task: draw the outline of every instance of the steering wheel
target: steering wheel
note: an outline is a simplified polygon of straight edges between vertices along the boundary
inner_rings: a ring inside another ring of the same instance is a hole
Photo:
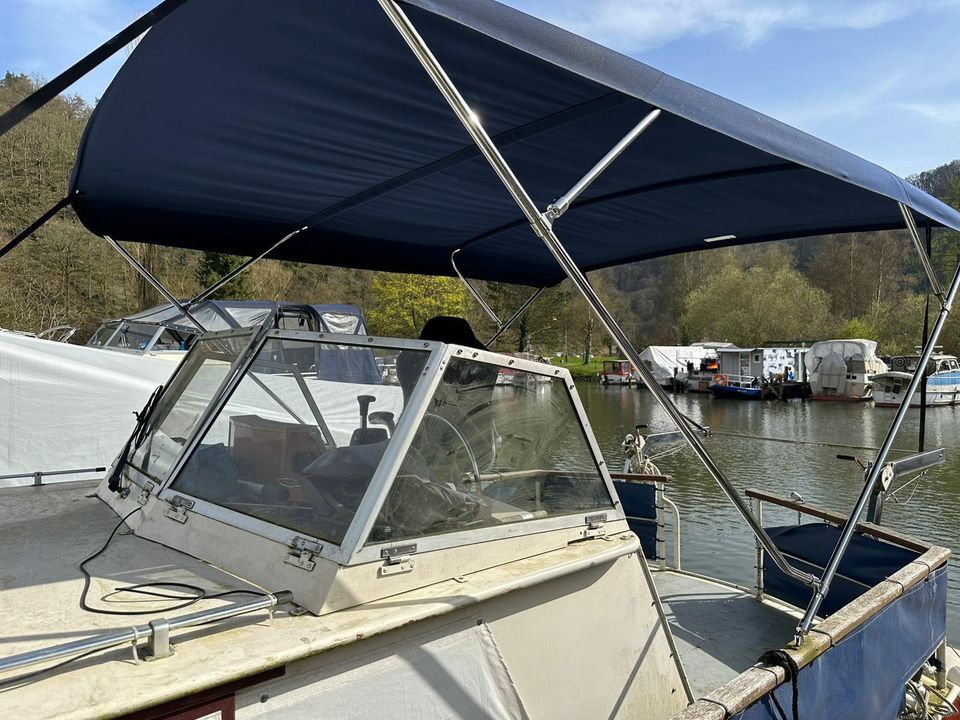
[[[450,421],[443,417],[434,413],[426,412],[423,418],[433,418],[439,421],[453,431],[467,453],[473,475],[479,489],[480,484],[480,475],[478,466],[474,452],[466,439],[460,431]]]

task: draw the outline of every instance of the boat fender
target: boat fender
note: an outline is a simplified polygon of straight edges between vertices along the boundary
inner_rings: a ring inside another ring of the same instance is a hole
[[[718,374],[714,376],[714,384],[718,385],[723,386],[727,385],[728,379],[725,374]]]
[[[793,657],[783,649],[768,650],[761,655],[756,662],[783,668],[786,675],[786,679],[790,681],[792,686],[792,720],[799,720],[798,707],[798,680],[799,668]],[[774,693],[771,691],[770,696],[783,720],[788,720],[785,713]]]

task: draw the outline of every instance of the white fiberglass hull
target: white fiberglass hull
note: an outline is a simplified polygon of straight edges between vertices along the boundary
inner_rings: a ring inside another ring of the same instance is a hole
[[[956,371],[934,373],[927,378],[926,389],[926,406],[930,407],[960,404],[960,372]],[[912,377],[910,373],[893,371],[876,375],[873,379],[875,405],[879,407],[896,407],[900,405]],[[919,408],[921,404],[921,394],[918,389],[910,400],[910,406]]]

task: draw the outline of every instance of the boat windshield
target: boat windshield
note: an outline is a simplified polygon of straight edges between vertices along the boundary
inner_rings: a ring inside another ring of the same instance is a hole
[[[171,485],[172,489],[258,519],[340,545],[405,408],[405,391],[400,385],[384,383],[377,365],[396,355],[397,349],[346,345],[310,340],[275,338],[267,340]],[[406,350],[424,366],[429,353],[424,350]],[[209,374],[215,368],[204,366]]]
[[[367,545],[609,508],[614,506],[564,380],[552,375],[516,370],[512,385],[496,385],[499,367],[470,359],[452,358],[441,382],[429,404],[369,536]],[[402,352],[396,363],[401,385],[409,375],[416,375],[415,359]]]
[[[251,331],[225,338],[200,338],[193,349],[187,356],[150,418],[143,442],[138,445],[128,463],[145,475],[159,483],[165,481],[174,463],[220,385],[250,340]]]
[[[102,347],[110,338],[114,333],[120,324],[119,320],[103,322],[97,330],[91,337],[87,343],[88,347]]]

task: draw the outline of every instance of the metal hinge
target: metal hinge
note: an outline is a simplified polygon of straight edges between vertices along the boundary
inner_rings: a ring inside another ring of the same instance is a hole
[[[583,538],[595,538],[605,536],[606,532],[604,526],[607,520],[607,513],[597,513],[599,514],[589,515],[584,517],[584,521],[587,527],[583,532]]]
[[[169,502],[170,507],[165,511],[165,516],[180,523],[185,523],[187,520],[187,511],[193,508],[195,502],[176,494]]]
[[[378,569],[378,576],[385,576],[399,574],[409,572],[414,569],[414,563],[411,556],[417,552],[417,544],[409,544],[407,545],[384,548],[381,549],[381,558],[385,560],[385,564]]]
[[[321,551],[322,547],[320,543],[298,536],[291,541],[290,545],[294,552],[290,553],[285,557],[284,562],[309,572],[314,570],[316,564],[314,560],[314,555],[318,555]]]
[[[138,504],[145,505],[149,497],[155,488],[154,482],[147,481],[142,488],[140,493],[137,499]]]

